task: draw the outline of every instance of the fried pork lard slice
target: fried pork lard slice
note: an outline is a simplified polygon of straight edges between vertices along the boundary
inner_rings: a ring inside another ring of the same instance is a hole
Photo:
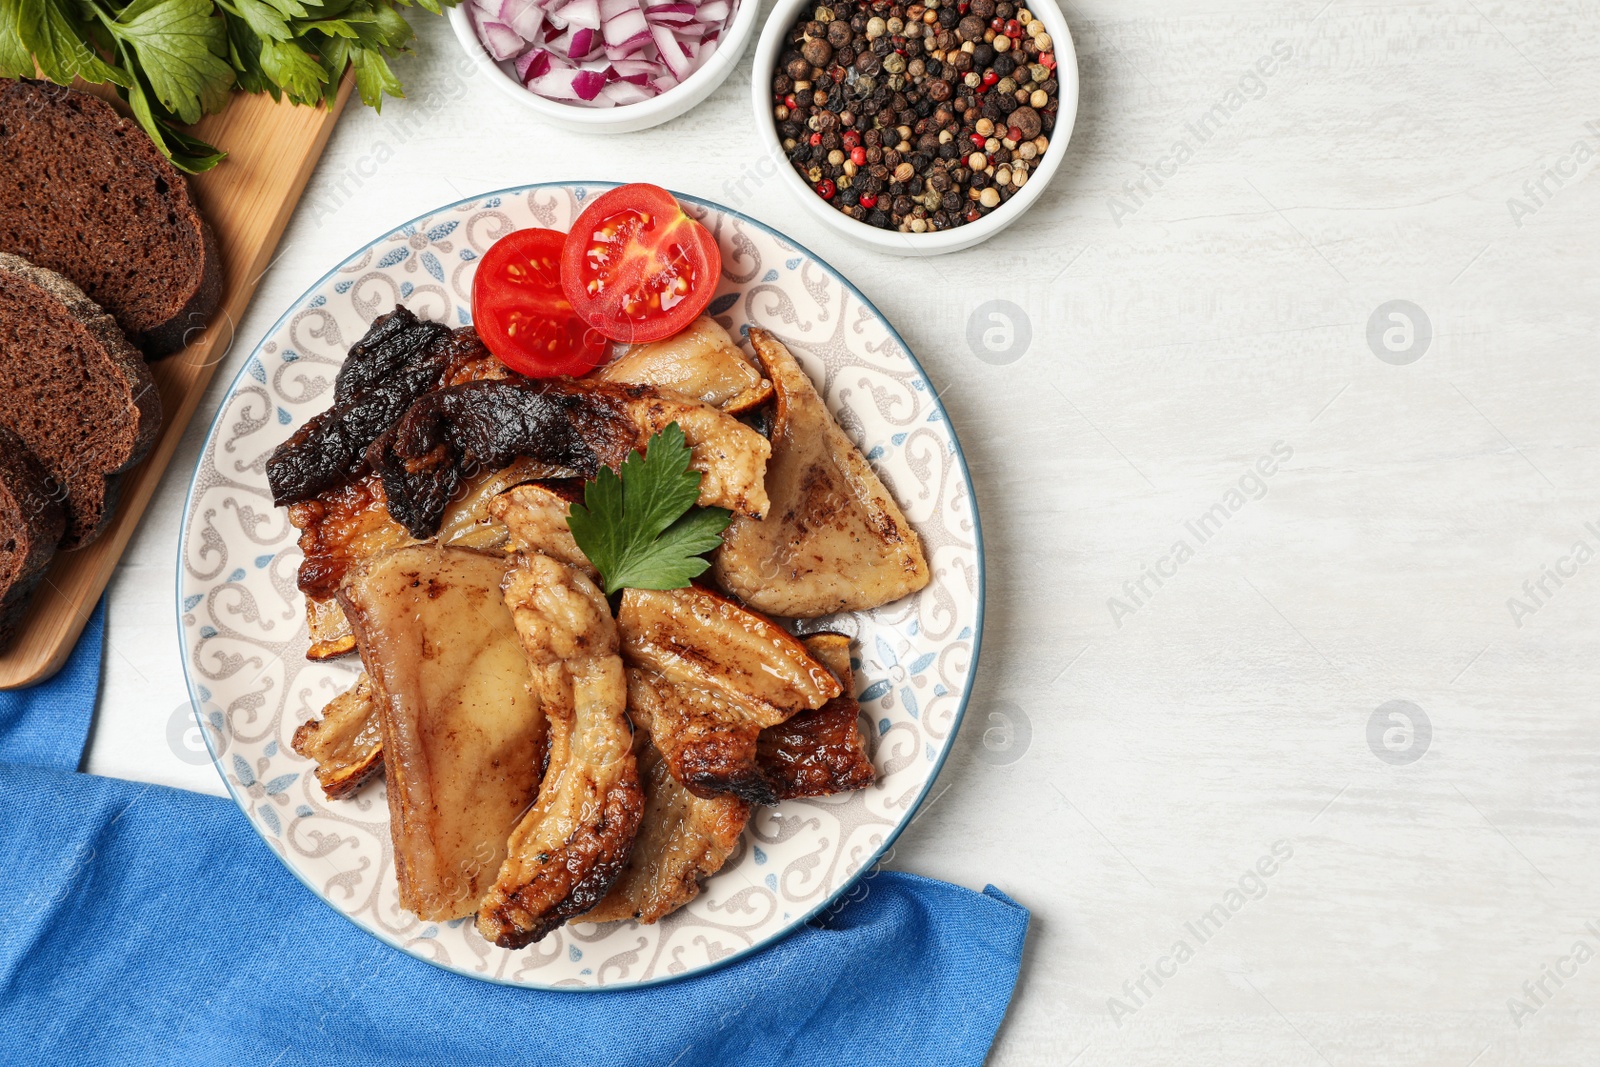
[[[745,412],[765,402],[772,396],[772,384],[764,379],[719,323],[703,315],[679,333],[659,341],[633,345],[618,358],[594,372],[593,378],[608,382],[651,385],[690,396],[733,415]]]
[[[805,647],[840,680],[844,691],[816,710],[800,712],[782,723],[762,731],[757,746],[757,765],[779,800],[835,794],[871,786],[877,777],[860,724],[860,708],[855,696],[849,649],[851,639],[839,633],[819,633],[802,638]]]
[[[629,699],[636,721],[645,721],[672,774],[687,790],[703,798],[729,792],[755,803],[771,803],[777,798],[755,763],[759,732],[800,712],[818,708],[843,692],[839,681],[801,643],[772,622],[709,590],[692,587],[668,591],[625,589],[618,618],[624,656],[629,666]]]
[[[527,661],[499,587],[507,565],[504,556],[415,544],[355,566],[338,596],[353,629],[378,709],[400,904],[426,921],[448,920],[474,913],[505,858],[508,837],[537,794],[546,736],[545,716],[528,686]]]
[[[588,911],[604,898],[625,865],[645,806],[626,711],[626,689],[616,630],[605,597],[589,578],[562,561],[539,554],[521,554],[505,579],[504,594],[528,660],[532,689],[550,721],[550,759],[538,798],[510,835],[508,854],[495,883],[479,907],[477,929],[500,947],[520,948],[537,941],[569,919]]]
[[[752,810],[746,801],[727,794],[704,800],[688,792],[673,777],[645,728],[636,730],[635,747],[644,793],[644,814],[626,866],[603,902],[582,917],[584,921],[601,922],[635,919],[647,925],[658,921],[698,896],[702,881],[719,871],[735,849]]]
[[[307,721],[298,727],[291,741],[293,752],[317,762],[315,775],[329,800],[350,796],[383,767],[381,728],[370,677],[363,671],[354,686],[325,705],[320,718]]]
[[[764,480],[771,507],[763,519],[736,513],[713,560],[717,583],[755,609],[793,618],[812,618],[841,611],[868,610],[925,588],[931,575],[919,538],[874,471],[838,425],[806,373],[778,340],[762,329],[749,330],[757,356],[776,391],[772,452]]]

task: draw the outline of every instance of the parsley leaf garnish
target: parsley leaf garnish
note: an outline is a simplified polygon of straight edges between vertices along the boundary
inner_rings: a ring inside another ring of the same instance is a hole
[[[710,566],[702,554],[718,546],[732,512],[718,507],[695,508],[702,474],[689,469],[691,454],[680,426],[675,422],[651,437],[643,455],[633,452],[622,462],[620,477],[604,466],[585,488],[584,504],[572,504],[567,523],[578,545],[601,574],[603,589],[608,595],[626,587],[656,590],[683,588]]]

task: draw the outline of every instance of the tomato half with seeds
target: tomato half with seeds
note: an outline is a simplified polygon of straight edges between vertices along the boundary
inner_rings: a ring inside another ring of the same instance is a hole
[[[485,345],[508,369],[535,378],[582,374],[603,362],[609,352],[609,341],[578,318],[561,285],[561,254],[566,235],[554,230],[532,228],[515,231],[492,244],[479,263],[473,283],[472,308],[474,327]]]
[[[715,239],[706,228],[686,214],[668,190],[638,182],[611,190],[594,199],[575,221],[563,247],[561,276],[565,292],[576,312],[585,322],[614,340],[638,344],[668,337],[687,327],[711,303],[721,272],[721,254]]]

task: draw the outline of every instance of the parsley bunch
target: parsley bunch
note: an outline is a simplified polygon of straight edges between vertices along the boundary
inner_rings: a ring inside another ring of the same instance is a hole
[[[177,166],[192,173],[208,169],[224,158],[220,151],[177,128],[223,109],[233,87],[307,105],[327,102],[347,67],[353,67],[362,101],[378,109],[383,95],[404,95],[387,59],[404,51],[414,33],[398,9],[413,0],[0,0],[0,77],[34,77],[37,70],[50,80],[65,85],[74,79],[115,85],[144,129]],[[415,0],[436,15],[456,0]]]

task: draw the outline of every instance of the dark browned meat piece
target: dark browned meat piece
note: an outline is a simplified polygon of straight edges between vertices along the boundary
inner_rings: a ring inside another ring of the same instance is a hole
[[[449,329],[437,323],[420,320],[401,305],[375,320],[367,333],[351,350],[336,376],[333,406],[311,419],[271,454],[266,467],[275,503],[281,506],[308,500],[361,471],[368,445],[400,418],[416,398],[442,384],[464,340],[454,339]]]
[[[759,735],[756,760],[761,774],[778,800],[835,794],[871,786],[877,778],[859,723],[860,706],[853,695],[855,685],[850,659],[850,638],[840,633],[819,633],[801,639],[810,653],[839,679],[844,691],[817,709],[798,713],[786,721],[763,730]]]
[[[366,461],[381,475],[390,515],[417,538],[428,538],[437,531],[446,508],[471,468],[496,470],[523,456],[587,479],[602,465],[616,466],[636,444],[640,432],[626,410],[621,390],[581,385],[569,379],[479,381],[437,390],[415,401],[395,425],[369,447]]]

